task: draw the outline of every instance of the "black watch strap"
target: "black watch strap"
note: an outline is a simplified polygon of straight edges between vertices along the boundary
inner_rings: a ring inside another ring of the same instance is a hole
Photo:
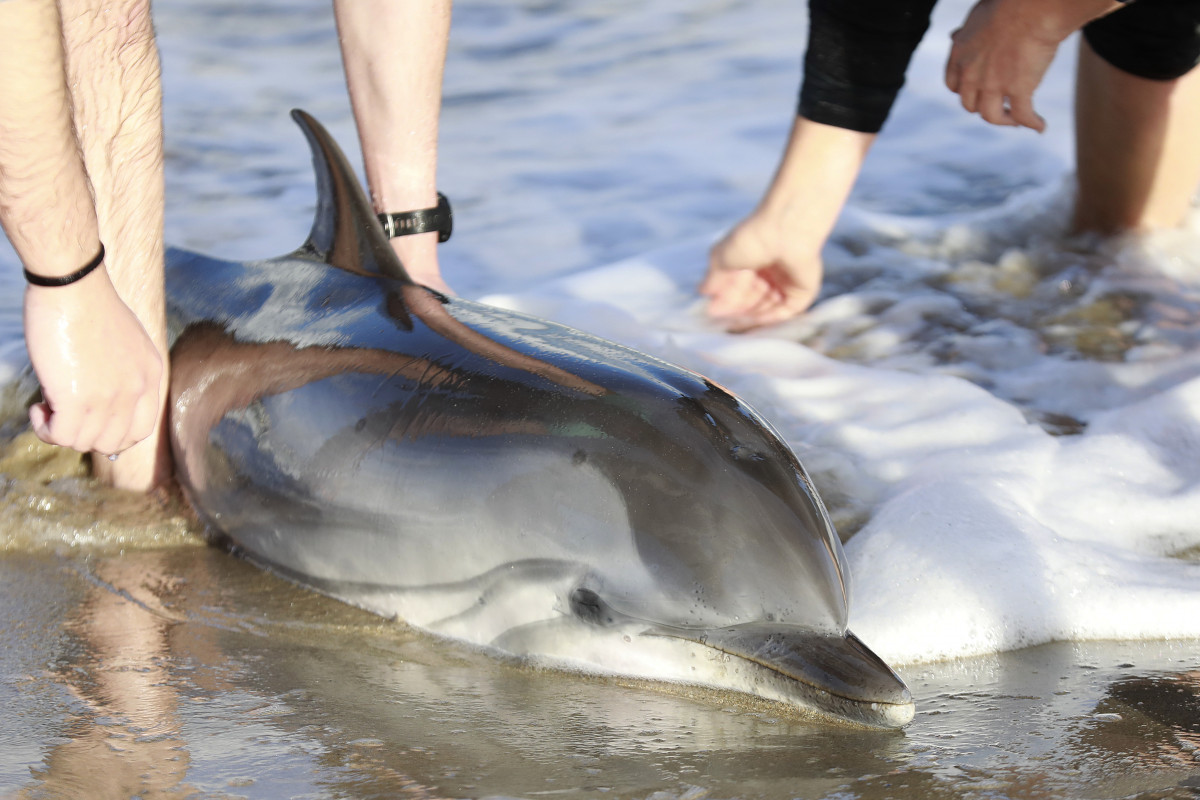
[[[437,207],[406,212],[377,214],[386,236],[390,239],[400,236],[420,234],[435,231],[439,233],[438,242],[442,243],[450,238],[453,228],[453,215],[448,199],[439,192]]]

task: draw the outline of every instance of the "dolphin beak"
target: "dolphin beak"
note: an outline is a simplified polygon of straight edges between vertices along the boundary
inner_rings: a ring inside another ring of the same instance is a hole
[[[698,639],[702,644],[760,666],[778,678],[765,682],[775,687],[776,699],[792,702],[832,716],[873,727],[900,728],[914,719],[915,707],[911,693],[901,678],[852,633],[822,632],[767,623],[754,623],[708,631]]]

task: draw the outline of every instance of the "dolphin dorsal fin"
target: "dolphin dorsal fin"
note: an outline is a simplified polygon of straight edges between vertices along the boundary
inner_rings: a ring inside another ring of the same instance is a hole
[[[314,256],[333,266],[356,274],[385,276],[412,284],[412,280],[385,237],[376,216],[343,152],[326,129],[309,114],[299,109],[295,109],[290,113],[308,139],[312,152],[318,195],[315,219],[309,236],[299,252],[310,257]]]

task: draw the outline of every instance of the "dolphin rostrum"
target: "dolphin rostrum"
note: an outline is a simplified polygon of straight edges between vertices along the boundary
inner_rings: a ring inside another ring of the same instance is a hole
[[[332,596],[433,632],[555,667],[731,689],[872,726],[901,727],[914,717],[913,699],[901,679],[847,629],[849,593],[841,544],[806,472],[772,427],[740,400],[704,377],[616,344],[537,318],[442,295],[412,282],[386,240],[350,166],[328,133],[307,114],[292,112],[313,147],[319,199],[311,237],[292,255],[251,263],[221,261],[178,250],[169,252],[167,281],[172,334],[171,437],[180,483],[202,519],[249,559]]]

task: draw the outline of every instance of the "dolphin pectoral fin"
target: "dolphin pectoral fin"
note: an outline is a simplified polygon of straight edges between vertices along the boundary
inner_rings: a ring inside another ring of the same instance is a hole
[[[325,128],[306,112],[294,108],[292,116],[304,133],[311,147],[318,191],[318,204],[310,235],[297,254],[318,258],[333,266],[355,274],[385,276],[410,284],[412,280],[388,242],[354,172],[340,148]]]
[[[778,687],[774,693],[762,692],[765,696],[783,694],[776,699],[792,700],[837,717],[875,727],[898,728],[910,723],[916,711],[912,696],[902,679],[852,633],[838,634],[759,623],[707,631],[695,638],[705,645],[758,665],[783,679],[765,681]]]

